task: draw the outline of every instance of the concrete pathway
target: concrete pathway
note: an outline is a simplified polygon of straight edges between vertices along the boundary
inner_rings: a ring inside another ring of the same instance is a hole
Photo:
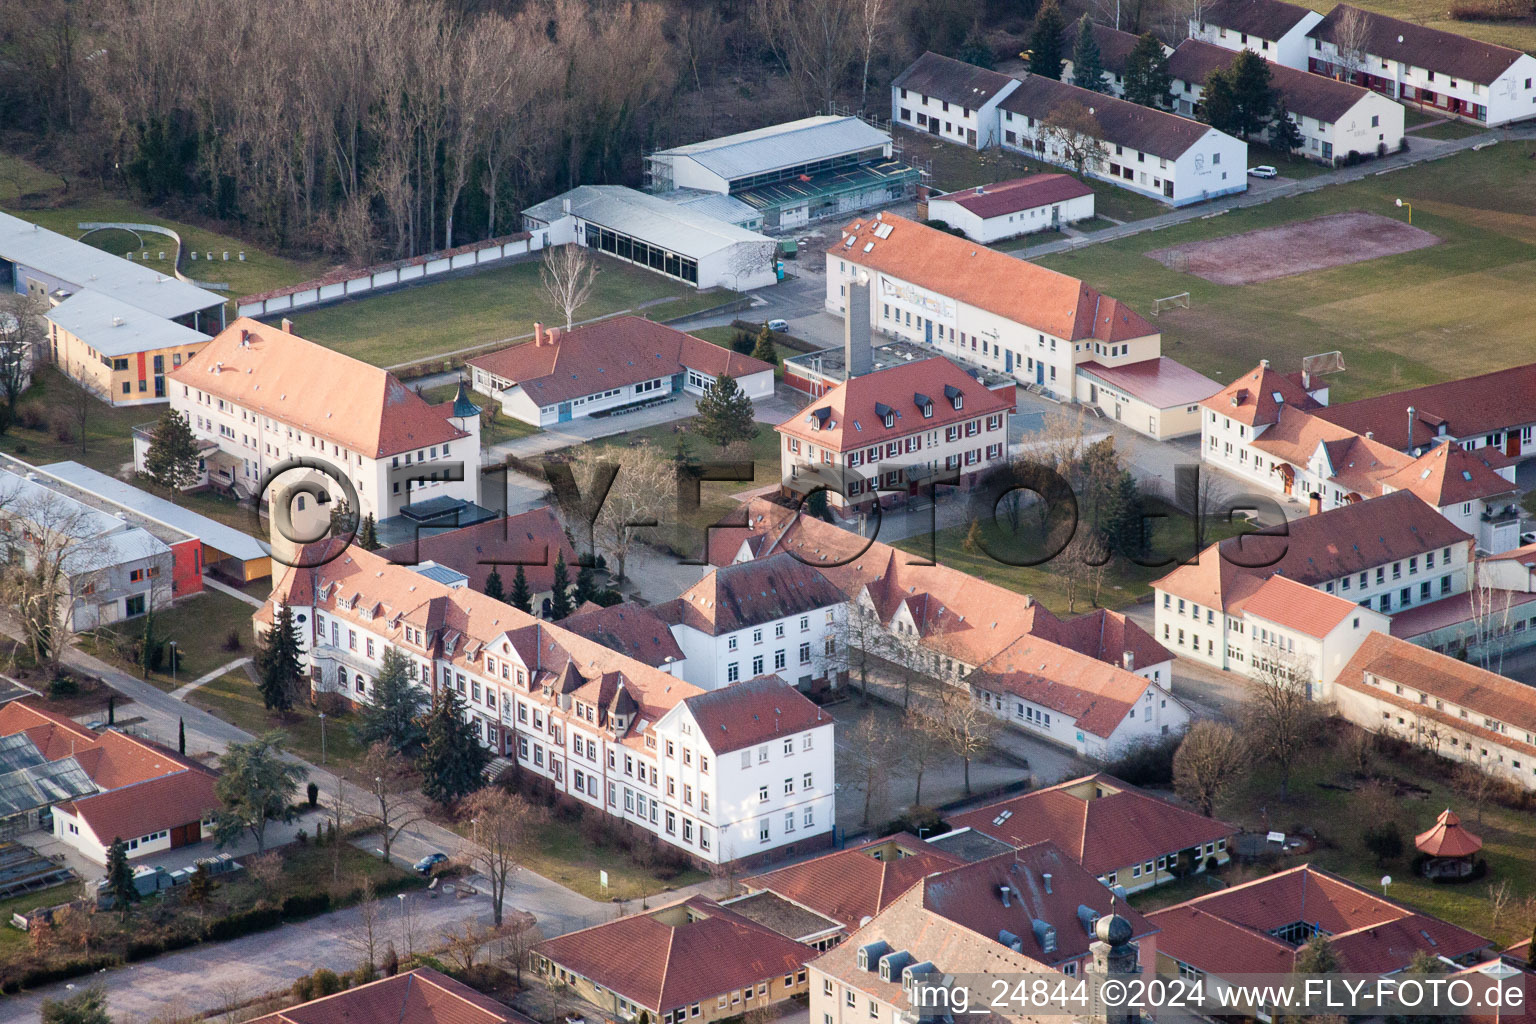
[[[264,602],[260,599],[252,596],[219,581],[208,575],[204,575],[203,580],[204,586],[235,598],[257,608],[262,607]]]
[[[1277,199],[1308,193],[1331,185],[1360,180],[1368,176],[1386,173],[1504,140],[1536,138],[1536,125],[1526,125],[1518,128],[1490,131],[1458,140],[1436,140],[1414,137],[1407,152],[1393,154],[1350,167],[1340,168],[1304,179],[1278,179],[1274,182],[1251,183],[1247,192],[1217,199],[1087,234],[1080,238],[1067,238],[1024,249],[1014,250],[1009,255],[1028,260],[1134,235],[1224,213],[1229,210],[1261,205]]]
[[[252,662],[252,658],[244,657],[228,663],[213,670],[177,689],[170,694],[173,699],[183,700],[192,692],[207,683]]]

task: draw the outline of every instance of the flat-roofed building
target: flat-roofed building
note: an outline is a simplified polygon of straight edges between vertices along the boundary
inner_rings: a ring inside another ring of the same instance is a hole
[[[541,238],[543,247],[577,243],[697,288],[723,288],[744,292],[776,283],[777,277],[775,262],[776,244],[764,235],[700,211],[691,204],[671,202],[662,197],[618,185],[582,185],[523,210],[523,229]]]
[[[920,173],[895,157],[890,134],[856,116],[820,115],[718,138],[657,151],[646,156],[647,188],[666,197],[674,188],[700,189],[730,197],[759,212],[761,228],[791,228],[829,217],[837,217],[899,201],[912,194]]]
[[[137,405],[167,401],[166,374],[192,360],[212,339],[173,320],[163,319],[99,291],[85,290],[72,295],[50,310],[48,342],[54,362],[97,396],[113,405]]]

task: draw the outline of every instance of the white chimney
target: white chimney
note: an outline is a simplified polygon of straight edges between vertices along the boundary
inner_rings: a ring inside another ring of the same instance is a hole
[[[1130,650],[1124,650],[1122,656],[1122,663],[1125,670],[1134,672],[1135,668],[1135,659],[1134,652]]]
[[[1042,873],[1042,879],[1045,892],[1048,895],[1052,894],[1052,873]]]
[[[1268,369],[1270,366],[1270,361],[1267,359],[1261,359],[1260,363],[1261,369]]]
[[[535,322],[535,343],[536,347],[542,347],[544,343],[544,329],[543,324],[539,322]]]

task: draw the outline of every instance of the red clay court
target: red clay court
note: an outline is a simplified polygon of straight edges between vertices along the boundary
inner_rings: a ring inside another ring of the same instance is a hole
[[[1225,285],[1244,285],[1404,253],[1437,244],[1439,237],[1394,218],[1356,210],[1210,240],[1150,251],[1145,254],[1170,268]]]

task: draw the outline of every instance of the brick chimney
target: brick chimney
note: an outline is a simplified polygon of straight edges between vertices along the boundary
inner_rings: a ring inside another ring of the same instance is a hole
[[[557,327],[551,327],[547,329],[545,336],[547,344],[551,346],[555,345],[561,330]]]
[[[534,327],[535,343],[536,347],[542,347],[544,343],[544,329],[543,324],[539,322],[535,322]]]
[[[1316,492],[1309,493],[1309,515],[1316,515],[1320,513],[1321,509],[1321,498],[1320,493]]]
[[[293,334],[293,322],[288,318],[283,318],[281,321],[281,329],[284,333]]]

